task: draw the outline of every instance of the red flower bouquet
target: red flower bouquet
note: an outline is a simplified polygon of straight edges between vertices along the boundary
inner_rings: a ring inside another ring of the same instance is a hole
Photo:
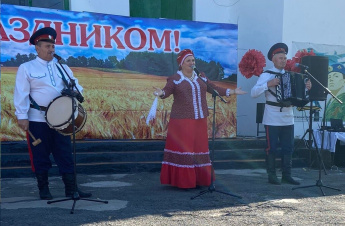
[[[242,58],[239,64],[239,69],[242,74],[248,79],[252,77],[254,75],[259,76],[263,71],[263,69],[266,65],[266,61],[264,56],[261,51],[260,51],[252,49],[248,51],[247,51]]]

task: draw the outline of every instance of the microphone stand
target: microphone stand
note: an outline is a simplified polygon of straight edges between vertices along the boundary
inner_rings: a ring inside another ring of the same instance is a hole
[[[107,201],[90,199],[86,198],[80,198],[77,187],[76,158],[75,137],[76,132],[75,127],[75,118],[74,113],[77,107],[77,104],[75,98],[77,98],[81,103],[84,99],[77,87],[74,79],[72,79],[60,62],[61,59],[62,58],[55,54],[54,53],[54,57],[57,58],[59,64],[64,71],[65,73],[68,77],[70,82],[67,87],[67,91],[61,93],[66,95],[72,98],[72,114],[71,119],[72,117],[73,137],[73,145],[74,167],[74,193],[72,197],[59,200],[49,201],[47,201],[47,204],[49,204],[66,201],[71,200],[73,200],[73,203],[72,208],[70,213],[73,214],[76,203],[79,200],[84,200],[88,201],[99,202],[107,204],[109,202]],[[72,90],[77,90],[77,94]]]
[[[317,145],[313,131],[311,126],[312,122],[312,102],[311,100],[310,109],[310,119],[309,126],[310,124],[308,131],[309,129],[309,137],[313,136],[315,147],[317,151],[317,155],[319,163],[319,176],[317,180],[315,185],[311,185],[303,186],[292,188],[292,190],[293,190],[301,188],[315,187],[313,186],[319,187],[324,197],[325,195],[325,194],[322,189],[322,187],[323,187],[339,191],[342,191],[339,189],[324,185],[321,178],[322,164],[325,169],[324,164],[322,158],[320,149],[317,146]],[[304,67],[304,70],[305,74],[306,74],[320,85],[327,93],[332,95],[332,97],[336,99],[341,105],[342,103],[342,101],[340,100],[332,94],[330,90],[326,87],[319,81],[310,73],[308,72],[307,67]],[[322,136],[321,151],[323,148],[323,138]],[[326,109],[323,110],[326,111]],[[310,139],[309,142],[310,144]],[[311,135],[310,133],[311,131]]]
[[[213,163],[214,157],[215,137],[215,114],[216,116],[215,107],[216,99],[217,95],[225,104],[227,102],[220,96],[218,92],[211,87],[209,85],[206,81],[201,78],[197,69],[195,67],[194,70],[196,73],[198,77],[198,78],[206,84],[208,88],[212,90],[213,104],[213,114],[212,133],[212,146],[210,154],[211,154],[210,161],[211,159],[211,183],[207,190],[201,191],[198,195],[191,197],[192,200],[204,194],[209,193],[216,192],[232,196],[237,198],[242,199],[242,197],[237,195],[221,191],[217,190],[216,190],[214,182],[214,172]]]

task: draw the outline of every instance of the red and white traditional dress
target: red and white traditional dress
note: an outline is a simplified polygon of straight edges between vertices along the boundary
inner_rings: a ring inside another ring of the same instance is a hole
[[[192,80],[184,76],[180,70],[177,74],[170,76],[167,80],[167,85],[163,88],[164,94],[163,99],[173,95],[174,99],[171,112],[163,159],[160,179],[162,184],[169,184],[181,188],[194,188],[198,185],[203,186],[209,186],[211,183],[211,177],[212,167],[209,154],[208,137],[207,124],[208,108],[206,100],[206,92],[211,92],[203,81],[205,81],[222,96],[229,95],[230,90],[225,88],[217,87],[202,74],[200,79],[195,73]]]

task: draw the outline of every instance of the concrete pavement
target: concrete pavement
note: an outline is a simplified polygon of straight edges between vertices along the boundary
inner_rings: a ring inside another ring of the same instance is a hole
[[[216,170],[216,191],[211,191],[207,188],[184,190],[161,185],[159,179],[159,172],[144,172],[132,174],[112,174],[92,175],[78,174],[79,187],[83,190],[93,192],[92,200],[96,199],[108,201],[108,204],[84,200],[75,200],[74,214],[70,214],[73,204],[73,200],[49,204],[45,201],[39,199],[35,178],[3,178],[1,185],[1,225],[33,225],[37,226],[62,225],[95,225],[99,226],[112,225],[345,225],[345,169],[327,169],[327,175],[321,172],[322,185],[340,189],[340,191],[325,187],[317,186],[316,182],[319,178],[319,170],[304,168],[293,168],[294,179],[301,181],[301,186],[310,185],[312,187],[291,190],[297,186],[284,184],[280,185],[271,185],[267,183],[267,177],[264,169],[230,169]],[[64,187],[60,177],[50,177],[50,189],[55,201],[64,198]],[[192,200],[191,198],[203,191],[208,192]],[[241,196],[241,199],[220,192]],[[325,192],[324,197],[320,188]]]

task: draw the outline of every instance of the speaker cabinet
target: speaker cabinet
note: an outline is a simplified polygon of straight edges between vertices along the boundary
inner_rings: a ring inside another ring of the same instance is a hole
[[[337,140],[336,145],[336,147],[334,155],[334,165],[338,167],[345,167],[345,147],[344,145],[340,145],[340,140]]]
[[[309,73],[323,85],[323,86],[328,87],[328,70],[329,62],[328,57],[320,56],[304,56],[301,60],[301,64],[308,66],[309,68],[307,69]],[[319,84],[311,78],[310,78],[312,83],[312,87],[309,92],[309,98],[310,100],[319,101],[323,101],[327,99],[327,93],[320,84]]]
[[[265,106],[265,103],[257,103],[256,114],[256,123],[262,123]]]
[[[265,131],[260,131],[259,128],[259,124],[261,124],[263,120],[263,116],[265,107],[265,103],[257,103],[256,114],[257,131],[257,136],[259,136],[259,133],[265,133]]]

